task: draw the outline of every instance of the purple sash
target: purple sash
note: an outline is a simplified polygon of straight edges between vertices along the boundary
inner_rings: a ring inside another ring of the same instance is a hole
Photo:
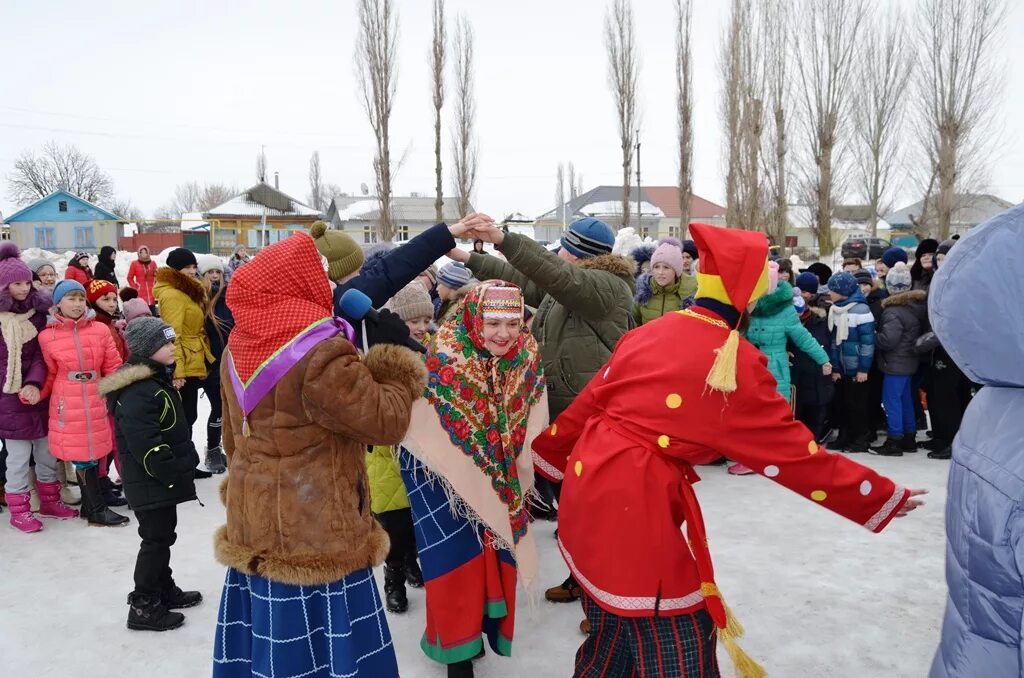
[[[259,366],[247,381],[243,383],[237,373],[233,360],[233,356],[229,354],[229,372],[234,392],[246,418],[257,405],[292,367],[320,342],[344,333],[347,340],[354,343],[355,335],[353,328],[344,319],[328,317],[312,324],[279,349]]]

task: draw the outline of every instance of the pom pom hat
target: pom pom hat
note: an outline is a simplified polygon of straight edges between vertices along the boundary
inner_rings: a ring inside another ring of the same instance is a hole
[[[710,299],[733,307],[742,315],[749,304],[764,295],[769,287],[768,242],[764,233],[697,224],[691,224],[690,232],[700,254],[701,269],[697,274],[698,288],[695,299]],[[738,328],[731,328],[728,338],[721,348],[716,350],[716,359],[706,379],[709,388],[726,393],[736,391],[736,358],[739,342]]]
[[[652,267],[657,263],[665,264],[675,272],[677,278],[681,277],[683,273],[683,253],[678,240],[668,239],[663,241],[657,248],[650,259]]]
[[[28,265],[21,261],[19,248],[15,243],[8,241],[0,245],[0,289],[5,289],[14,282],[31,282],[33,278],[32,273]]]
[[[328,261],[327,275],[331,280],[336,281],[343,279],[354,272],[359,271],[364,261],[364,253],[357,243],[347,234],[339,230],[329,229],[326,223],[318,220],[311,225],[309,234],[313,239],[316,248]]]

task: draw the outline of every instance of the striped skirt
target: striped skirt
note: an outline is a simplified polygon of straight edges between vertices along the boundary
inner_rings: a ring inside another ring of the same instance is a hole
[[[716,678],[720,676],[716,655],[717,636],[711,616],[704,609],[693,614],[659,617],[624,617],[613,614],[600,607],[585,593],[582,598],[584,610],[592,628],[591,633],[576,654],[574,678]]]
[[[213,678],[298,678],[398,678],[398,668],[391,637],[371,569],[353,572],[340,581],[316,586],[300,586],[275,582],[262,577],[244,574],[228,568],[218,618],[214,650]]]

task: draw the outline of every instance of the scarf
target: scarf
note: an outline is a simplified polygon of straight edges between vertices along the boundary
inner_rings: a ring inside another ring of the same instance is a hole
[[[528,529],[530,520],[525,499],[533,485],[533,464],[529,444],[547,425],[546,396],[538,345],[533,335],[524,330],[505,355],[496,358],[484,349],[481,303],[488,287],[515,287],[502,281],[487,281],[472,290],[430,340],[425,358],[429,381],[423,399],[415,403],[406,447],[444,483],[453,509],[472,522],[485,525],[494,536],[497,544],[513,553],[526,586],[536,570],[536,550]]]
[[[30,322],[30,318],[36,313],[33,309],[24,313],[0,312],[0,332],[6,345],[8,354],[7,365],[2,392],[6,394],[15,394],[21,391],[22,385],[22,352],[24,345],[36,337],[38,332],[35,326]]]
[[[833,303],[828,312],[828,326],[830,331],[835,330],[835,345],[838,346],[848,339],[849,335],[849,319],[848,312],[852,305],[842,306]]]

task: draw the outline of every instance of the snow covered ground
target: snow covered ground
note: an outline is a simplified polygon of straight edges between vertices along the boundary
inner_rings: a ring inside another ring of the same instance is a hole
[[[897,520],[881,535],[874,535],[759,477],[729,477],[721,467],[699,469],[704,480],[696,486],[704,509],[720,587],[747,631],[744,647],[776,677],[918,677],[926,675],[938,640],[945,595],[943,513],[948,462],[930,460],[920,453],[900,459],[860,455],[856,458],[908,486],[930,488],[927,505],[908,518]],[[130,632],[124,627],[138,541],[135,522],[125,529],[87,528],[83,521],[46,521],[44,532],[26,536],[0,524],[0,660],[4,676],[54,677],[119,675],[152,678],[194,678],[210,675],[213,635],[224,568],[212,558],[212,534],[225,518],[214,479],[197,482],[204,507],[194,502],[179,507],[178,541],[172,551],[172,567],[181,586],[200,589],[207,599],[200,607],[185,611],[188,619],[184,628],[161,634]],[[477,664],[477,675],[486,678],[510,677],[551,678],[571,675],[575,650],[579,644],[580,606],[539,603],[533,612],[521,596],[513,659],[489,656]],[[427,660],[418,649],[424,614],[422,591],[410,590],[410,612],[389,617],[403,678],[444,678],[444,668]],[[567,573],[555,546],[552,522],[535,525],[542,556],[536,592],[561,581]],[[201,400],[195,440],[199,450],[205,442],[206,400]],[[733,675],[727,656],[720,651],[724,677]]]

